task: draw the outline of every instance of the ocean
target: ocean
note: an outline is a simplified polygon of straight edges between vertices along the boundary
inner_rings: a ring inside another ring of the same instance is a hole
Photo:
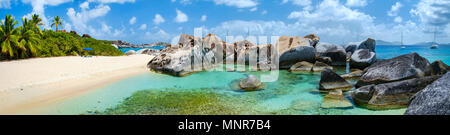
[[[84,95],[63,101],[57,104],[36,110],[37,113],[50,114],[240,114],[299,115],[400,115],[404,113],[406,109],[397,109],[378,111],[370,110],[354,105],[354,108],[338,109],[325,109],[320,107],[323,99],[325,95],[317,90],[320,79],[320,73],[291,73],[287,71],[280,71],[277,82],[264,83],[265,86],[263,90],[248,92],[244,92],[236,90],[237,81],[251,74],[257,76],[269,73],[260,71],[256,72],[222,72],[208,71],[197,73],[184,77],[175,77],[167,75],[154,73],[149,71],[149,73],[135,76],[119,81]],[[402,50],[400,46],[388,45],[376,45],[377,58],[382,59],[386,59],[413,52],[416,52],[430,61],[441,60],[447,64],[450,64],[450,46],[440,46],[439,49],[432,50],[427,46],[408,46]],[[344,74],[345,69],[341,68],[334,69],[339,74]],[[345,93],[347,99],[354,104],[350,96],[351,91]],[[349,80],[353,83],[358,80]]]

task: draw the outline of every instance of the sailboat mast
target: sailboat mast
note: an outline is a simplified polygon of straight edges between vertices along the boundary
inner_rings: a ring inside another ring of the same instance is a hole
[[[436,34],[437,28],[435,26],[434,37],[433,43],[436,43]]]
[[[403,30],[401,33],[401,45],[403,45]]]

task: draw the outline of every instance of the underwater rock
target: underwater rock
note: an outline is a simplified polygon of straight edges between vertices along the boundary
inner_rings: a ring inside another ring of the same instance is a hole
[[[136,51],[132,50],[128,51],[124,54],[127,55],[135,55],[136,53]]]
[[[317,61],[316,62],[313,66],[312,71],[315,72],[321,72],[326,68],[333,70],[333,67],[321,62]]]
[[[342,78],[349,79],[354,78],[358,78],[362,76],[363,72],[362,70],[357,69],[357,70],[352,72],[348,74],[341,75]]]
[[[352,95],[352,97],[356,103],[360,105],[365,106],[370,109],[377,110],[390,109],[394,109],[406,107],[411,97],[416,93],[421,90],[434,81],[440,77],[438,76],[432,76],[428,77],[417,78],[401,81],[382,84],[365,86],[355,90]]]
[[[334,66],[345,66],[346,64],[346,53],[345,49],[341,46],[327,43],[319,42],[316,46],[316,57],[330,57],[332,60],[331,65]]]
[[[300,71],[305,72],[311,72],[314,65],[311,63],[304,61],[297,63],[292,66],[289,71],[292,72]]]
[[[447,73],[448,71],[449,70],[447,65],[440,60],[436,61],[432,63],[427,67],[425,71],[426,75],[426,76],[435,75],[443,75]]]
[[[332,90],[334,91],[330,91],[329,94],[324,97],[321,104],[321,108],[332,109],[341,109],[352,108],[353,106],[353,105],[345,96],[342,92],[341,90]]]
[[[405,115],[450,115],[450,73],[446,73],[444,76],[434,82],[430,85],[413,96],[405,113]]]
[[[337,74],[332,70],[327,68],[326,68],[322,70],[320,82],[319,85],[319,89],[322,90],[340,90],[345,91],[349,90],[354,87],[348,82]]]
[[[354,68],[364,69],[369,66],[375,62],[376,62],[376,54],[374,52],[370,52],[370,50],[366,49],[359,49],[354,52],[351,57],[350,64],[351,67]]]
[[[248,78],[242,80],[239,84],[240,88],[244,90],[249,91],[261,89],[263,85],[255,76],[251,75],[249,75]]]
[[[315,51],[314,47],[311,46],[310,41],[311,39],[304,38],[300,37],[291,37],[283,36],[281,37],[280,37],[277,43],[278,49],[279,47],[278,53],[280,57],[279,58],[279,65],[281,69],[288,69],[295,64],[302,61],[314,62],[315,58]]]
[[[379,84],[405,80],[413,78],[421,77],[425,76],[425,70],[429,64],[428,60],[420,56],[416,53],[412,53],[410,54],[402,55],[391,59],[379,61],[376,62],[364,70],[365,73],[363,74],[356,84],[357,88],[368,85],[373,84]]]

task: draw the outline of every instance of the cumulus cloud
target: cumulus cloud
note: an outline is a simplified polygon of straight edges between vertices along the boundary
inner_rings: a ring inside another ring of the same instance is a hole
[[[86,1],[84,2],[81,4],[80,3],[80,8],[85,9],[89,9],[89,2]]]
[[[426,23],[431,25],[440,26],[448,25],[450,22],[450,1],[446,0],[421,0],[416,6],[416,8],[411,10],[410,13],[415,16],[419,18],[421,22]]]
[[[207,16],[206,15],[202,15],[201,20],[203,22],[207,20]]]
[[[160,14],[156,14],[154,20],[153,18],[153,23],[157,25],[165,22],[165,20]]]
[[[142,24],[139,28],[139,30],[146,30],[147,28],[147,24]]]
[[[259,3],[255,0],[212,0],[216,3],[214,4],[220,5],[233,6],[239,8],[252,8],[257,6],[258,4]]]
[[[404,6],[399,2],[397,2],[392,6],[390,11],[388,11],[388,16],[393,16],[393,17],[398,15],[399,9]]]
[[[134,3],[136,1],[134,0],[87,0],[90,2],[95,2],[104,4],[113,3],[117,3],[122,4],[128,2]]]
[[[367,6],[368,3],[367,0],[347,0],[345,5],[351,7],[363,7]]]
[[[177,9],[176,8],[177,15],[175,19],[175,22],[179,23],[183,23],[188,21],[188,16],[184,13],[181,11]]]
[[[133,25],[134,24],[135,24],[137,19],[134,15],[129,21],[129,24]]]
[[[42,26],[46,29],[50,29],[50,24],[49,20],[45,14],[45,6],[56,6],[64,3],[71,2],[73,1],[71,0],[22,0],[23,3],[27,4],[31,4],[33,9],[32,12],[23,17],[30,18],[32,14],[38,14],[42,19],[43,24],[44,22],[44,26]]]

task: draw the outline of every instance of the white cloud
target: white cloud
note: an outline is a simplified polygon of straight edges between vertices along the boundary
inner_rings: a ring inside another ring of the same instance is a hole
[[[23,3],[27,4],[31,4],[33,9],[32,12],[23,17],[30,18],[32,14],[38,14],[42,19],[43,24],[44,22],[44,26],[42,26],[46,29],[50,29],[50,22],[46,15],[45,14],[45,6],[56,6],[64,3],[71,2],[74,0],[22,0]]]
[[[312,10],[313,6],[312,8],[312,1],[310,0],[283,0],[281,4],[285,4],[289,2],[292,2],[293,5],[295,5],[303,7],[303,10]]]
[[[165,20],[160,14],[156,14],[154,20],[153,18],[153,23],[157,25],[165,22]]]
[[[147,28],[147,24],[142,24],[139,29],[140,30],[146,30]]]
[[[251,8],[250,11],[253,12],[257,10],[259,8],[255,7],[253,8]]]
[[[9,9],[11,8],[11,0],[0,0],[0,8],[4,8]]]
[[[264,10],[260,13],[263,15],[267,14],[268,13],[267,10]]]
[[[397,16],[400,8],[404,6],[399,2],[397,2],[392,6],[390,11],[388,11],[388,16],[392,16],[393,17]]]
[[[402,17],[397,16],[396,18],[395,16],[394,22],[399,23],[401,23],[403,21]]]
[[[129,24],[133,25],[134,24],[135,24],[137,19],[134,15],[129,21]]]
[[[88,2],[95,2],[105,4],[113,3],[117,3],[122,4],[128,2],[134,3],[136,1],[134,0],[88,0]]]
[[[413,15],[418,17],[421,22],[432,25],[437,26],[445,26],[449,24],[450,22],[450,1],[448,0],[422,0],[415,6],[417,7],[409,12]]]
[[[175,22],[179,23],[183,23],[188,21],[188,16],[184,13],[181,11],[177,9],[176,8],[177,15],[175,19]]]
[[[207,16],[206,15],[202,15],[201,20],[203,22],[207,20]]]
[[[367,6],[368,3],[367,0],[347,0],[346,4],[344,5],[351,7],[363,7]]]
[[[80,8],[85,9],[89,9],[89,3],[90,2],[87,1],[83,2],[81,5],[80,3]]]
[[[259,3],[255,0],[212,0],[216,3],[214,4],[220,5],[233,6],[239,8],[252,8],[257,6],[258,4]]]

